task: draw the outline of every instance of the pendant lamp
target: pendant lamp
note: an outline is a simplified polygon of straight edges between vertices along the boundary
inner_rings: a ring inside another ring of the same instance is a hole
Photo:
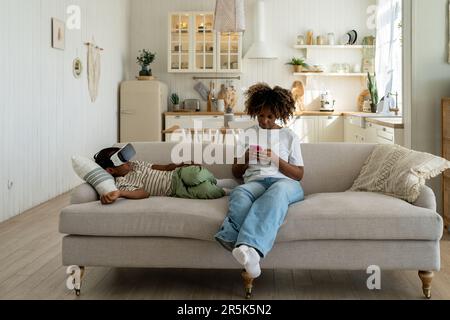
[[[246,28],[245,23],[245,19],[244,0],[216,0],[215,18],[214,27],[215,32],[243,32]]]

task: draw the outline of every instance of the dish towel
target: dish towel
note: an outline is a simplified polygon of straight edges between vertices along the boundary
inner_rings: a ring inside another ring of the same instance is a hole
[[[101,72],[101,63],[100,50],[95,44],[91,43],[88,47],[88,86],[91,99],[92,102],[95,102],[98,96],[98,89]]]

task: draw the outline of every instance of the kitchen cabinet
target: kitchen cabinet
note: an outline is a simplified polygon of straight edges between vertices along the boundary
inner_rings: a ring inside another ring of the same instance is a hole
[[[338,142],[342,142],[344,137],[344,124],[342,116],[300,116],[295,119],[290,127],[299,137],[302,143],[315,143]]]
[[[342,142],[344,139],[344,119],[340,116],[319,116],[317,118],[318,138],[318,142]]]
[[[192,129],[193,128],[201,128],[206,129],[204,128],[211,129],[218,129],[224,127],[224,116],[219,116],[215,115],[217,116],[191,116]]]
[[[299,136],[301,143],[318,143],[318,132],[317,117],[313,116],[300,116],[295,119],[290,127],[295,133]]]
[[[377,140],[377,127],[376,125],[371,123],[367,123],[365,130],[365,139],[366,143],[378,143]]]
[[[169,15],[169,52],[168,59],[169,71],[178,72],[187,72],[193,69],[191,55],[192,47],[191,40],[193,31],[192,20],[193,20],[190,14],[184,13],[174,13]]]
[[[358,117],[347,116],[344,120],[344,141],[350,143],[361,143],[384,144],[391,144],[404,145],[404,140],[403,136],[405,131],[402,129],[396,129],[386,126],[371,123],[366,120],[364,121],[365,123],[364,127],[356,123],[362,118]]]
[[[242,69],[242,33],[217,33],[213,30],[214,18],[214,12],[175,12],[169,14],[169,36],[168,73],[239,73]]]
[[[374,124],[369,123],[367,128],[370,128],[370,140],[368,137],[366,140],[367,143],[387,144],[391,144],[404,145],[404,140],[403,136],[404,134],[404,129],[396,129],[385,126]]]
[[[193,129],[197,128],[203,132],[202,128],[203,129],[220,129],[224,127],[224,115],[195,115],[190,114],[186,115],[165,115],[165,128],[166,130],[176,126],[183,129]],[[248,115],[239,114],[234,116],[235,121],[244,121],[242,122],[252,121],[256,124],[258,123]],[[172,141],[173,138],[175,141],[179,141],[185,136],[182,134],[176,133],[178,134],[165,134],[165,141]],[[201,137],[206,142],[210,141],[211,137],[208,131],[204,134],[197,133],[197,137]]]
[[[203,128],[204,129],[221,129],[224,125],[224,116],[215,115],[207,116],[183,115],[178,116],[166,115],[165,118],[165,129],[169,129],[175,126],[184,129],[192,129],[198,128],[201,132]],[[171,139],[175,138],[176,141],[180,141],[184,136],[181,134],[165,134],[166,141],[174,141]]]
[[[344,120],[344,141],[348,143],[366,143],[366,133],[365,129],[358,125],[352,121],[358,118],[354,117],[345,117]]]
[[[218,58],[217,71],[226,73],[229,72],[240,72],[242,68],[242,37],[241,33],[217,33],[218,54]]]
[[[165,116],[165,128],[167,129],[171,128],[175,126],[178,126],[179,128],[186,129],[193,127],[193,122],[190,116]],[[182,139],[182,135],[178,134],[166,134],[165,137],[165,141],[169,142],[174,140],[171,140],[176,137],[175,141],[178,141]]]

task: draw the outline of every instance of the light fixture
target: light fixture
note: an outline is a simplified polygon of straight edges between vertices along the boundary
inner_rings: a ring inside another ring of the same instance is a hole
[[[245,19],[244,0],[216,0],[215,18],[214,25],[214,30],[218,32],[242,32],[246,30]]]
[[[263,0],[258,0],[256,6],[256,28],[255,33],[257,37],[245,56],[245,58],[250,59],[276,59],[278,58],[274,53],[272,49],[269,44],[265,40],[266,36],[265,25],[265,4]]]

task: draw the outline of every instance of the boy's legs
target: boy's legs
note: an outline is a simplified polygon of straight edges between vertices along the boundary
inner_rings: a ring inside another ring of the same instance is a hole
[[[172,196],[180,198],[195,199],[217,199],[225,196],[225,191],[221,188],[217,187],[217,181],[211,172],[204,168],[196,166],[192,166],[188,167],[184,167],[180,168],[175,171],[172,184],[173,192]]]
[[[218,186],[210,181],[205,181],[199,185],[191,187],[187,187],[186,189],[188,194],[189,194],[191,199],[216,199],[221,198],[225,196],[225,192],[222,188],[216,187]]]
[[[215,239],[220,243],[228,250],[233,251],[241,226],[244,222],[250,209],[255,201],[266,191],[266,187],[262,183],[256,182],[250,182],[234,189],[230,195],[228,215],[221,227],[219,232],[215,235]]]
[[[190,187],[197,186],[207,181],[209,181],[214,184],[217,184],[217,181],[212,173],[208,170],[202,167],[196,166],[192,166],[188,167],[181,167],[178,171],[179,176],[186,186]]]
[[[302,188],[300,182],[287,179],[280,179],[271,185],[264,194],[255,201],[250,210],[243,224],[240,229],[239,236],[236,242],[236,246],[245,245],[257,249],[264,258],[272,248],[274,243],[279,229],[284,221],[287,214],[289,205],[304,200],[304,193]]]

